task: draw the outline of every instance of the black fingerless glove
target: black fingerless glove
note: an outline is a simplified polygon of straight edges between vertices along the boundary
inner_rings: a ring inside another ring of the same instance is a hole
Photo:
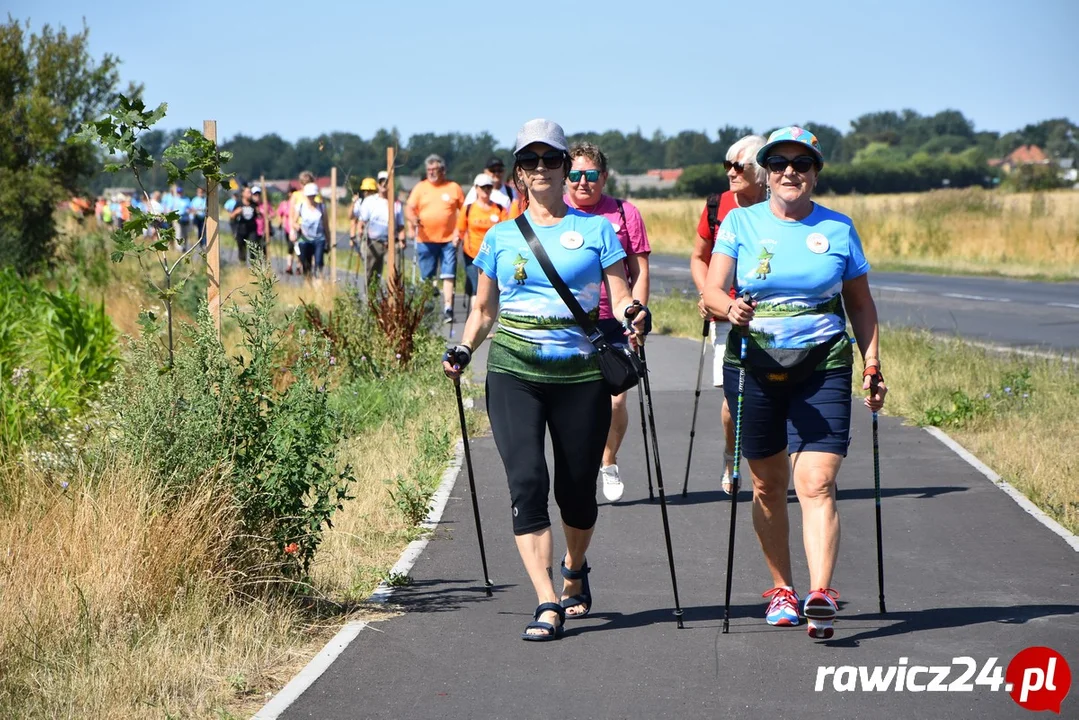
[[[647,335],[652,331],[652,315],[647,306],[635,300],[632,305],[627,306],[624,315],[626,316],[625,325],[628,331],[632,332],[632,321],[636,314],[642,310],[646,312],[644,327],[640,334]]]
[[[443,357],[443,361],[447,362],[462,370],[471,362],[472,350],[466,345],[459,344],[451,347],[448,347]]]

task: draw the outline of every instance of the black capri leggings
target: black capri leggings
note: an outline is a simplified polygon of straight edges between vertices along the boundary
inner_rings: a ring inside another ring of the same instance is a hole
[[[551,525],[548,510],[550,477],[544,451],[546,430],[550,429],[555,464],[554,493],[563,523],[581,530],[592,528],[598,516],[597,477],[611,421],[611,396],[602,380],[568,384],[536,383],[498,372],[489,372],[486,381],[487,408],[495,442],[505,467],[510,493],[514,535],[521,535],[543,530]]]

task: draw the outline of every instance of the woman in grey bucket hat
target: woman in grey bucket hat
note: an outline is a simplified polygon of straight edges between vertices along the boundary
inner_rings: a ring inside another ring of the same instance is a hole
[[[565,135],[558,123],[540,119],[527,122],[517,134],[512,175],[517,188],[528,197],[528,210],[514,222],[499,222],[487,232],[474,263],[479,272],[477,293],[460,342],[444,356],[443,369],[450,378],[458,377],[477,347],[498,323],[489,351],[486,381],[487,408],[496,445],[504,465],[510,491],[512,524],[518,551],[540,602],[521,637],[528,641],[548,641],[561,637],[566,619],[585,617],[593,607],[587,553],[598,514],[597,477],[611,417],[610,392],[600,372],[596,351],[536,259],[520,223],[536,237],[553,266],[586,313],[598,312],[600,285],[606,285],[616,317],[631,320],[634,343],[644,334],[647,309],[633,302],[623,268],[624,251],[609,220],[570,208],[562,195],[569,164]],[[560,564],[564,585],[559,595],[551,579],[554,551],[548,504],[552,481],[545,458],[545,435],[550,431],[555,459],[553,485],[566,540],[566,553]]]

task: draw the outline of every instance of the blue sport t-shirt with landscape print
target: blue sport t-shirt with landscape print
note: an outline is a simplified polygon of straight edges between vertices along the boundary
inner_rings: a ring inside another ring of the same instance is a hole
[[[514,221],[504,221],[493,226],[486,234],[475,261],[477,268],[499,284],[499,307],[498,330],[492,338],[487,371],[501,372],[534,382],[553,383],[575,383],[602,379],[594,347],[574,319],[571,312],[551,284]],[[598,317],[603,269],[621,261],[625,253],[610,222],[602,216],[589,215],[570,208],[566,216],[555,225],[548,227],[538,225],[525,215],[558,273],[586,312],[596,321]]]
[[[814,347],[845,331],[846,323],[841,304],[843,283],[866,274],[870,269],[857,233],[850,218],[817,204],[806,218],[799,221],[783,221],[774,215],[767,201],[750,207],[731,210],[721,224],[713,251],[736,259],[735,286],[739,295],[748,290],[757,304],[750,326],[749,343],[764,348],[803,349]],[[850,339],[844,334],[817,368],[830,369],[854,364]],[[738,336],[730,333],[725,360],[738,367]]]

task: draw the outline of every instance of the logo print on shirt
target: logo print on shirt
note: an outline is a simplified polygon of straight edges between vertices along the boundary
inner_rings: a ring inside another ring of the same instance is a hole
[[[525,269],[528,259],[519,252],[513,263],[514,269],[513,278],[517,285],[524,285],[528,277]]]
[[[759,262],[755,272],[755,278],[759,280],[765,280],[771,271],[770,260],[775,254],[762,247],[758,256]]]
[[[443,193],[441,196],[442,201],[449,203],[451,200],[451,196],[447,193]]]
[[[561,235],[560,240],[561,245],[567,249],[573,250],[578,249],[583,245],[584,241],[583,237],[578,231],[566,231]]]
[[[806,244],[809,250],[816,254],[822,254],[828,251],[830,245],[826,236],[820,233],[811,233],[806,240]]]
[[[490,219],[492,223],[498,223],[499,221],[499,217],[497,214],[493,213],[490,215]]]

